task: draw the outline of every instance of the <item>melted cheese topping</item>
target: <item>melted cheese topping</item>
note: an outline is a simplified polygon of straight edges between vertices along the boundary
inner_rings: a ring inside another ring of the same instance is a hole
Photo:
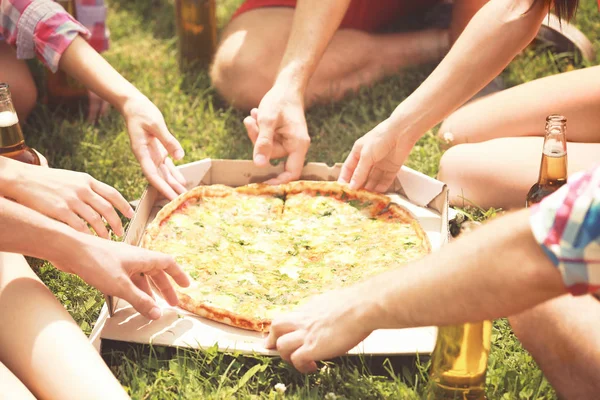
[[[427,246],[421,240],[411,225],[385,215],[373,216],[365,211],[371,205],[355,201],[342,201],[331,197],[300,194],[288,196],[285,201],[276,197],[236,194],[226,197],[204,198],[196,202],[190,202],[170,215],[162,224],[159,234],[152,242],[151,249],[172,254],[194,280],[192,287],[180,290],[211,305],[252,319],[269,320],[278,313],[289,310],[314,294],[349,285],[372,275],[421,256],[427,252]]]

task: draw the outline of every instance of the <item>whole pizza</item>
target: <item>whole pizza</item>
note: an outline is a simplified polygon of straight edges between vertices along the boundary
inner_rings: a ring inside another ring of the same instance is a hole
[[[165,206],[148,227],[143,242],[144,247],[172,255],[194,281],[188,289],[176,287],[180,307],[203,317],[237,327],[258,331],[268,331],[271,319],[277,314],[292,309],[314,295],[353,284],[358,281],[429,253],[430,247],[426,234],[413,216],[386,196],[363,190],[354,190],[333,182],[300,181],[276,186],[255,184],[234,188],[221,185],[200,186],[180,196]]]

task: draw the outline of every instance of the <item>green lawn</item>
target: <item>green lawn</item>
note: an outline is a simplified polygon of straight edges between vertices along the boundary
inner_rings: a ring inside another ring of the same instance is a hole
[[[280,382],[288,385],[285,398],[421,398],[427,379],[428,361],[410,358],[386,360],[380,359],[345,361],[333,364],[312,376],[302,376],[278,359],[221,354],[215,351],[190,351],[155,348],[112,346],[106,356],[115,374],[135,399],[216,398],[280,398],[273,386]],[[163,112],[171,130],[180,140],[186,152],[184,163],[206,157],[247,160],[253,152],[242,123],[244,114],[227,107],[211,87],[206,71],[185,77],[177,69],[172,0],[111,0],[110,4],[109,25],[112,36],[111,50],[104,55],[116,68],[154,101]],[[129,199],[136,199],[142,192],[145,182],[135,159],[129,150],[128,137],[121,117],[114,111],[95,127],[80,121],[70,122],[56,118],[43,106],[39,106],[24,127],[29,143],[44,153],[53,167],[85,171],[120,190]],[[308,112],[309,128],[312,138],[308,161],[342,162],[355,140],[383,119],[416,87],[434,66],[392,77],[339,103],[322,106]],[[495,322],[487,382],[489,399],[549,399],[557,397],[530,356],[522,349],[505,320]],[[89,333],[102,305],[102,296],[75,277],[58,272],[45,263],[38,270],[39,274],[84,330]],[[506,82],[513,85],[573,67],[566,58],[548,53],[528,51],[505,72]],[[442,150],[431,131],[417,144],[407,165],[434,177]],[[593,40],[599,53],[600,16],[595,0],[584,0],[581,5],[577,23]],[[222,25],[241,0],[219,0],[218,19]]]

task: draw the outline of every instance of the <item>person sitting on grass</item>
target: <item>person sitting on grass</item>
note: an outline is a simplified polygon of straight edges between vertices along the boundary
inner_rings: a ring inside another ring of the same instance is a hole
[[[12,87],[17,114],[23,121],[34,106],[37,91],[26,66],[20,59],[36,56],[54,73],[59,69],[71,76],[116,108],[125,119],[132,150],[149,182],[167,198],[172,199],[185,191],[185,180],[175,167],[169,155],[176,159],[183,158],[184,152],[180,144],[168,130],[162,114],[152,102],[115,70],[83,37],[90,37],[90,32],[72,17],[59,5],[51,0],[0,0],[0,35],[6,42],[0,42],[0,82],[6,82]],[[9,46],[16,46],[16,52]]]
[[[506,209],[523,207],[528,190],[537,180],[543,141],[545,116],[558,109],[567,119],[567,131],[568,175],[587,169],[600,159],[600,134],[598,128],[600,124],[600,91],[589,89],[600,87],[600,65],[531,81],[485,97],[469,103],[455,112],[444,121],[438,134],[451,148],[444,153],[440,162],[438,178],[449,186],[452,204],[460,206],[473,205],[486,209],[490,207]]]
[[[466,234],[440,250],[419,260],[379,275],[352,286],[317,296],[287,315],[278,316],[273,321],[265,346],[279,350],[282,358],[303,372],[316,371],[316,361],[340,356],[356,346],[374,330],[429,326],[445,326],[493,319],[508,316],[514,332],[538,364],[548,380],[562,398],[587,400],[597,398],[600,389],[600,302],[588,293],[600,292],[600,165],[572,176],[566,185],[530,209],[524,209],[492,220],[472,234]]]
[[[116,234],[123,234],[121,222],[113,207],[117,208],[127,217],[132,217],[133,211],[125,199],[114,189],[82,173],[28,165],[0,156],[0,275],[0,385],[3,397],[14,399],[127,399],[127,394],[70,315],[38,278],[26,262],[24,255],[48,260],[59,270],[77,275],[104,293],[125,299],[146,318],[159,319],[161,312],[152,296],[148,278],[152,280],[168,303],[175,306],[178,301],[168,275],[178,284],[185,287],[191,284],[188,277],[171,256],[108,240],[108,233],[102,224],[101,216],[107,220]],[[102,238],[80,232],[90,232],[83,220],[87,221]],[[67,222],[72,227],[57,221],[53,218]]]
[[[353,0],[333,1],[311,0],[248,0],[243,3],[225,30],[211,69],[212,82],[221,95],[235,107],[253,111],[245,121],[248,134],[254,145],[254,161],[259,166],[266,166],[271,158],[287,157],[285,172],[271,183],[282,183],[299,178],[310,142],[304,112],[306,108],[318,102],[338,100],[349,91],[374,82],[386,75],[394,74],[402,67],[438,61],[445,55],[474,15],[488,0],[454,0],[449,19],[445,14],[449,4],[439,0],[416,1],[398,0]],[[499,73],[518,52],[535,39],[539,29],[541,37],[551,38],[543,32],[556,32],[555,20],[541,31],[542,15],[537,11],[546,11],[548,7],[538,7],[522,22],[505,19],[516,16],[519,6],[531,1],[492,0],[487,12],[479,13],[479,31],[474,27],[464,42],[471,42],[474,53],[485,47],[496,50],[492,43],[499,42],[505,53],[498,55],[484,73],[491,75],[478,90]],[[483,55],[462,53],[462,62],[469,72],[461,71],[451,75],[453,84],[460,88],[472,72],[469,68]],[[415,31],[385,33],[381,30],[392,23],[410,28],[424,11],[429,14]],[[526,36],[510,35],[510,40],[502,38],[512,25],[527,26]],[[568,46],[568,35],[563,35],[559,41],[554,34],[553,41],[560,52]],[[587,38],[570,25],[569,32],[575,31],[588,44]],[[480,95],[495,88],[497,82],[492,82]]]

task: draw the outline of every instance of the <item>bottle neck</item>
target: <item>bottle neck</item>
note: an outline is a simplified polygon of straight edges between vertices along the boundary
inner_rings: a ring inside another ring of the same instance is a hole
[[[539,177],[538,182],[541,184],[551,184],[554,182],[562,182],[566,180],[567,176],[567,153],[566,130],[566,122],[563,118],[554,120],[548,119],[546,126],[546,130],[543,147],[543,151]]]

